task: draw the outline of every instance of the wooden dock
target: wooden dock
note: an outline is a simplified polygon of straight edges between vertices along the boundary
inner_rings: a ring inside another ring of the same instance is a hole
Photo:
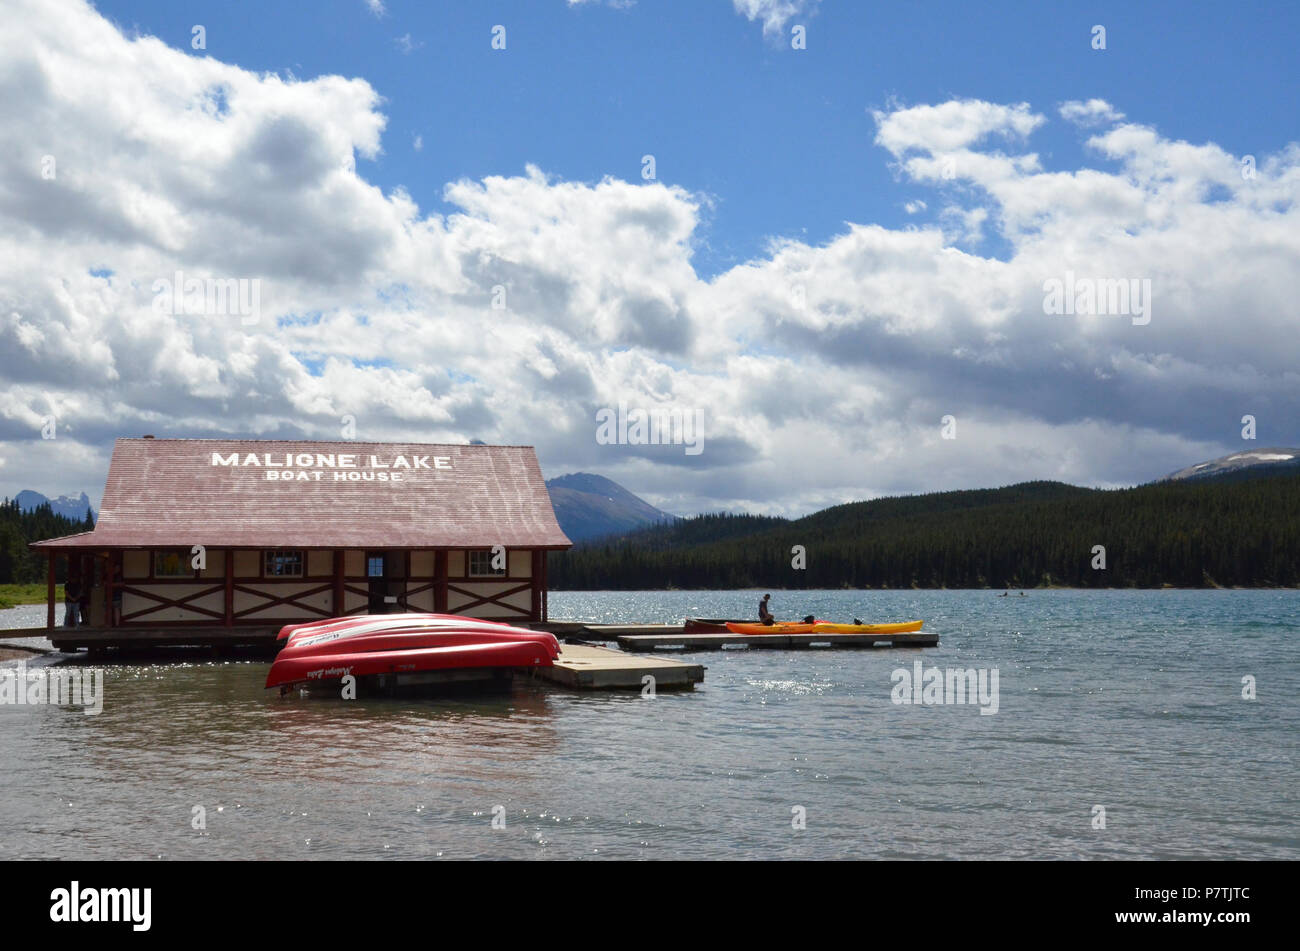
[[[280,626],[240,626],[228,628],[215,626],[208,627],[192,625],[162,628],[100,627],[36,629],[15,636],[47,637],[57,651],[71,651],[83,649],[95,650],[110,648],[142,650],[178,647],[210,647],[217,648],[257,646],[275,649]],[[0,641],[15,635],[14,631],[0,631]]]
[[[646,685],[645,677],[653,677],[655,690],[672,689],[689,689],[704,679],[705,666],[660,658],[630,655],[625,652],[579,644],[564,644],[560,657],[551,668],[539,668],[534,672],[539,677],[567,687],[579,689],[641,689]]]
[[[42,627],[40,628],[26,628],[0,629],[0,641],[31,638],[47,638],[50,634],[52,630]]]
[[[623,651],[642,652],[661,650],[716,650],[740,647],[770,649],[910,647],[934,647],[940,642],[937,634],[927,631],[889,634],[776,634],[752,635],[725,633],[686,634],[681,624],[593,624],[570,621],[552,621],[527,624],[531,629],[550,631],[562,640],[616,642]],[[202,647],[213,648],[256,647],[276,649],[279,626],[259,627],[180,626],[161,628],[31,628],[0,630],[0,641],[47,637],[57,651],[112,648],[141,650],[176,647]]]
[[[683,631],[682,624],[598,624],[570,621],[532,622],[526,625],[532,629],[548,631],[561,638],[574,637],[593,640],[616,641],[620,636],[666,634],[679,633]]]
[[[750,635],[726,633],[686,634],[677,628],[678,633],[628,634],[615,638],[622,650],[638,652],[661,650],[719,650],[728,647],[741,647],[755,649],[801,649],[822,647],[841,648],[910,647],[937,647],[940,639],[936,633],[922,631],[890,634],[792,634]]]
[[[258,647],[270,653],[276,649],[279,627],[190,627],[168,628],[32,628],[0,630],[0,641],[47,637],[58,651],[114,649],[139,652],[180,647],[198,647],[220,652],[227,648]],[[535,670],[535,676],[557,685],[581,690],[643,689],[647,675],[654,678],[655,689],[689,689],[704,680],[704,665],[626,653],[622,651],[576,643],[564,643],[560,659],[552,667]],[[596,640],[613,640],[609,632],[589,630],[584,624],[553,625]],[[666,625],[626,625],[617,630],[653,628],[674,628]],[[533,625],[541,629],[551,625]]]
[[[726,633],[686,634],[679,624],[590,624],[579,622],[552,621],[527,625],[536,630],[549,630],[565,641],[561,658],[554,666],[535,673],[546,681],[577,690],[642,689],[648,676],[654,678],[655,689],[689,689],[704,680],[704,665],[646,656],[646,652],[718,650],[730,648],[784,649],[908,647],[917,648],[938,646],[939,634],[926,631],[888,634],[773,634],[749,635]],[[160,648],[199,647],[221,652],[228,648],[256,647],[274,651],[279,627],[213,627],[181,626],[162,628],[32,628],[0,631],[0,641],[48,637],[56,651],[116,649],[143,651]],[[593,646],[583,641],[617,642],[619,650]]]

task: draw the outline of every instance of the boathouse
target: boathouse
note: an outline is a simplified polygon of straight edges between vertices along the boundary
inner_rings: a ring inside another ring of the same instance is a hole
[[[189,439],[120,438],[115,445],[95,530],[32,544],[49,559],[47,627],[55,627],[55,559],[68,558],[69,573],[89,590],[89,623],[97,628],[267,627],[340,615],[430,611],[514,621],[547,620],[546,554],[572,545],[557,523],[534,450],[525,446]]]

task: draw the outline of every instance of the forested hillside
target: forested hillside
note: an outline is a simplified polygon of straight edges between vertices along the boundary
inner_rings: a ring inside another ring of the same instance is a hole
[[[1120,490],[1096,490],[1038,481],[997,489],[939,493],[843,504],[794,521],[758,517],[706,515],[640,531],[609,542],[550,556],[550,587],[561,590],[660,588],[1019,587],[1058,585],[1083,587],[1228,586],[1300,586],[1300,475],[1236,482],[1164,482]],[[791,567],[796,544],[806,550],[806,569]],[[1096,545],[1105,546],[1106,569],[1092,568]]]
[[[29,583],[46,580],[46,559],[30,551],[27,544],[32,541],[72,534],[93,528],[93,522],[88,512],[85,521],[71,519],[54,513],[49,504],[43,504],[28,512],[21,511],[16,500],[5,499],[0,505],[0,584]],[[58,580],[64,580],[60,567]]]

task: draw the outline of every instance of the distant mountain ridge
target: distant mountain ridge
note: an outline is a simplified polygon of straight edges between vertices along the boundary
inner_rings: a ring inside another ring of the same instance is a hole
[[[1191,479],[1213,479],[1246,478],[1282,474],[1292,471],[1300,471],[1300,448],[1263,448],[1247,450],[1184,468],[1166,476],[1161,481],[1175,481]]]
[[[77,497],[62,495],[53,499],[33,490],[22,490],[13,498],[22,512],[29,512],[48,502],[54,514],[77,520],[84,520],[88,511],[92,511],[88,496],[83,492]]]
[[[1127,489],[1092,489],[1051,482],[1022,483],[996,489],[964,490],[846,503],[794,520],[746,515],[706,515],[632,531],[603,545],[552,553],[547,565],[552,590],[614,590],[795,588],[1214,587],[1300,587],[1300,466],[1252,475],[1163,480]]]
[[[560,527],[570,539],[576,543],[623,533],[655,524],[676,521],[678,517],[657,508],[610,479],[595,474],[578,472],[557,477],[546,483]]]

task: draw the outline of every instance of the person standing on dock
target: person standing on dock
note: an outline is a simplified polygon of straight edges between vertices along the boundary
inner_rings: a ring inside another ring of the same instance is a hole
[[[64,585],[65,605],[65,614],[64,623],[65,627],[74,628],[78,627],[81,589],[79,578],[70,573]]]
[[[771,625],[775,623],[775,619],[769,609],[768,603],[771,597],[770,593],[763,596],[759,603],[759,620],[766,625]]]
[[[93,566],[89,571],[85,572],[79,587],[78,603],[79,607],[79,625],[83,627],[90,626],[90,608],[92,597],[92,589],[96,586]]]

